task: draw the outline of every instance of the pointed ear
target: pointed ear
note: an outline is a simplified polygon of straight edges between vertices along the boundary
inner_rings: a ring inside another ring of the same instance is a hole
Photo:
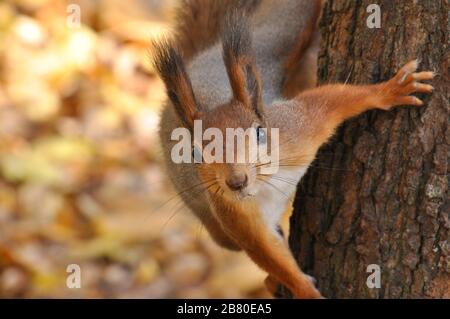
[[[257,69],[254,54],[252,48],[250,28],[248,18],[245,14],[236,11],[230,13],[225,22],[222,32],[223,56],[229,79],[232,88],[234,99],[240,102],[246,107],[252,110],[262,119],[263,115],[262,95],[261,90],[262,87],[260,75]]]
[[[155,68],[161,77],[166,87],[168,97],[174,106],[177,113],[184,124],[190,129],[192,129],[195,118],[198,112],[197,104],[190,80],[187,73],[181,56],[176,49],[168,40],[161,40],[163,41],[153,42],[154,54],[154,58],[153,63]]]

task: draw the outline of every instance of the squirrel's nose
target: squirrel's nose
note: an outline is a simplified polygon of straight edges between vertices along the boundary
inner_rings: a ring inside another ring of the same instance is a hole
[[[247,186],[248,182],[248,177],[245,173],[241,174],[234,175],[228,178],[226,181],[227,186],[233,191],[238,191],[243,189]]]

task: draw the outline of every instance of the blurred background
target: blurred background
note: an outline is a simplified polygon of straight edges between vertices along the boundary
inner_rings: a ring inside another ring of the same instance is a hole
[[[0,297],[113,298],[151,298],[268,297],[263,285],[265,275],[252,264],[244,254],[228,252],[216,246],[199,223],[183,206],[166,179],[161,163],[157,134],[158,118],[165,95],[163,86],[152,68],[150,61],[150,39],[169,31],[176,0],[81,0],[75,1],[53,0],[1,0],[0,5]],[[81,268],[81,289],[68,289],[66,267],[77,263]]]

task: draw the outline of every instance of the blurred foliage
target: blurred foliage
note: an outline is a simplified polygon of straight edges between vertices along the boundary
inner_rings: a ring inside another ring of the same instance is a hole
[[[129,0],[86,0],[70,1],[81,6],[81,28],[68,28],[68,2],[49,0],[8,0],[0,2],[0,297],[129,297],[136,298],[181,297],[267,297],[262,285],[264,276],[244,255],[224,251],[213,244],[201,226],[182,205],[167,182],[161,167],[157,135],[158,114],[165,96],[163,85],[154,73],[149,60],[149,39],[167,31],[175,1]],[[66,266],[73,263],[80,264],[82,273],[82,289],[66,288]]]

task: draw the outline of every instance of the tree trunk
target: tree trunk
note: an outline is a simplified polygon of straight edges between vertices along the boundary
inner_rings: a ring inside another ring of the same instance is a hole
[[[319,83],[345,82],[358,84],[379,82],[388,79],[405,63],[415,58],[421,59],[420,70],[436,70],[439,76],[432,81],[436,91],[429,97],[418,95],[426,102],[423,108],[400,107],[388,112],[378,111],[369,112],[344,124],[330,143],[324,146],[299,187],[291,220],[290,245],[302,269],[317,279],[320,292],[328,298],[450,298],[450,89],[449,71],[450,63],[448,43],[450,34],[449,0],[379,0],[375,1],[329,0],[325,5],[321,26],[322,40],[319,58]],[[381,8],[381,28],[369,29],[366,23],[368,17],[367,6],[377,2]],[[381,288],[369,288],[367,266],[377,264],[381,270]]]

